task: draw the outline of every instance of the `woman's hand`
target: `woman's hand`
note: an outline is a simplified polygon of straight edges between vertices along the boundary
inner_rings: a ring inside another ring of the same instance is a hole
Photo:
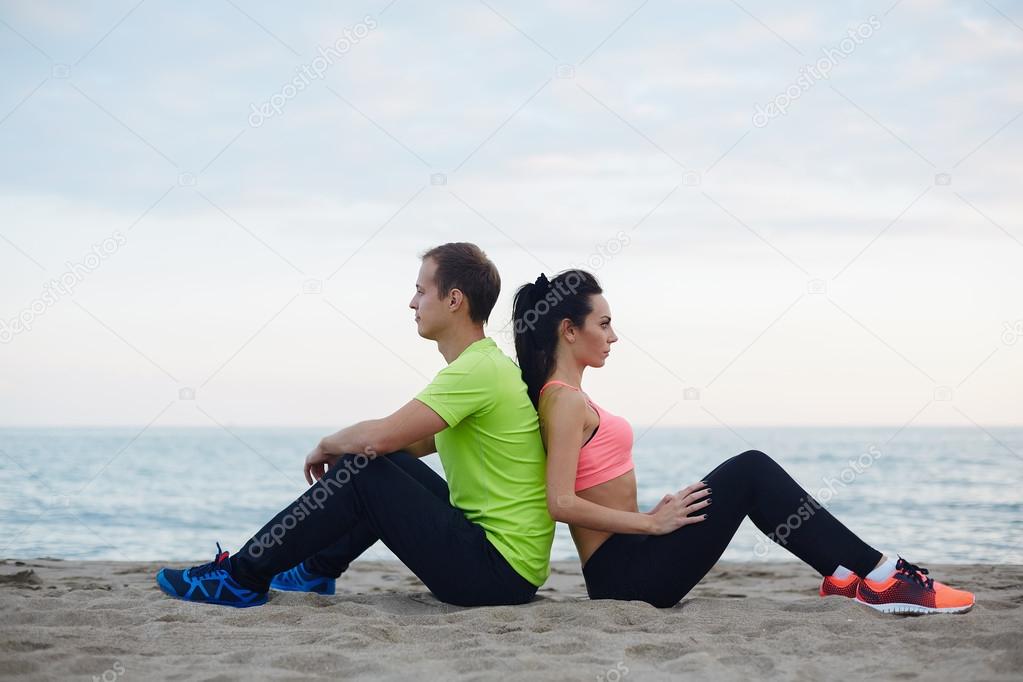
[[[652,516],[654,525],[652,535],[664,535],[684,526],[700,522],[706,519],[706,514],[694,516],[689,515],[709,506],[711,502],[709,497],[711,490],[705,483],[701,482],[686,487],[674,495],[665,495],[655,508],[647,513]]]
[[[664,505],[675,497],[673,494],[666,494],[657,504],[655,507],[645,513],[649,515],[653,515],[657,513]]]
[[[325,450],[321,441],[305,459],[304,470],[305,479],[310,485],[322,478],[328,469],[334,466],[334,465],[341,456],[328,454]]]

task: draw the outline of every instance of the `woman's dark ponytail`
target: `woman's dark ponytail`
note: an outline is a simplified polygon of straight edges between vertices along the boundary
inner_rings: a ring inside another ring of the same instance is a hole
[[[592,311],[590,296],[603,293],[594,275],[581,270],[568,270],[558,275],[551,281],[542,273],[535,282],[522,285],[515,294],[513,306],[513,330],[517,360],[533,406],[538,406],[540,389],[554,370],[558,328],[562,320],[567,318],[576,326],[582,326],[586,316]]]

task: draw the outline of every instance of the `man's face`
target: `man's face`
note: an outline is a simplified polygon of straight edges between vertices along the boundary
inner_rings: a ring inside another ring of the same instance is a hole
[[[409,304],[410,308],[416,311],[415,319],[417,324],[417,331],[421,337],[435,341],[440,331],[448,321],[447,308],[447,301],[439,297],[439,293],[435,282],[436,264],[432,258],[427,258],[422,262],[416,282],[416,292]]]

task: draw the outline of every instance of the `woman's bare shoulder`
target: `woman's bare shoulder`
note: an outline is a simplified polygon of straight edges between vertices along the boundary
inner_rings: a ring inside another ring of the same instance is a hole
[[[587,401],[581,392],[566,386],[555,384],[548,387],[539,398],[538,413],[542,421],[549,422],[554,419],[569,417],[585,416],[587,408]]]

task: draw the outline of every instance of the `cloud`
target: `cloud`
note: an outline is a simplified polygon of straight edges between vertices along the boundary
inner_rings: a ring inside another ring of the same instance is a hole
[[[706,381],[807,287],[807,276],[830,278],[862,250],[833,293],[895,346],[919,349],[929,366],[954,376],[971,363],[1023,294],[1011,264],[1023,232],[1019,191],[1023,88],[1014,77],[1021,47],[1015,27],[986,8],[904,0],[885,19],[881,30],[765,127],[753,128],[753,111],[796,80],[802,67],[864,18],[840,6],[743,5],[771,30],[730,3],[647,4],[611,35],[632,9],[611,3],[494,5],[521,33],[480,3],[447,6],[438,13],[398,2],[379,18],[378,28],[261,126],[249,126],[250,107],[278,94],[304,64],[366,12],[332,6],[261,10],[254,23],[229,5],[184,4],[172,15],[144,3],[65,78],[52,77],[46,58],[12,34],[3,46],[11,88],[3,95],[0,184],[1,234],[47,266],[46,274],[0,239],[1,313],[14,316],[69,259],[79,258],[95,240],[144,216],[126,246],[77,288],[74,299],[181,381],[199,381],[265,324],[269,325],[218,377],[212,396],[237,422],[319,423],[328,412],[314,397],[329,382],[332,414],[374,416],[414,390],[422,377],[379,373],[396,359],[361,327],[431,374],[440,356],[411,332],[405,307],[420,250],[444,240],[476,240],[500,263],[507,285],[497,309],[507,318],[513,284],[590,259],[623,229],[635,237],[626,250],[598,267],[637,343],[599,383],[615,394],[655,393],[639,407],[638,424],[675,390],[644,349]],[[731,421],[894,421],[929,388],[869,334],[821,307],[776,328],[725,376],[717,397]],[[45,313],[35,331],[2,349],[19,382],[39,384],[0,403],[5,418],[17,423],[148,421],[178,386],[69,299]],[[22,3],[4,17],[59,60],[73,61],[102,37],[131,6],[82,17],[60,7]],[[1009,394],[978,374],[970,414],[1005,421]],[[347,320],[301,288],[306,279],[324,279],[347,261],[322,292],[352,318]],[[787,404],[770,406],[772,386],[788,382]],[[815,352],[810,333],[842,335]],[[1004,375],[1019,369],[1007,352],[994,366]],[[96,385],[121,388],[88,405]],[[681,424],[701,416],[699,410],[668,417]],[[298,293],[296,302],[271,323],[270,317]],[[374,383],[370,392],[334,389]],[[46,394],[62,394],[56,413]],[[699,183],[679,184],[691,170]],[[880,385],[885,394],[863,402]]]

